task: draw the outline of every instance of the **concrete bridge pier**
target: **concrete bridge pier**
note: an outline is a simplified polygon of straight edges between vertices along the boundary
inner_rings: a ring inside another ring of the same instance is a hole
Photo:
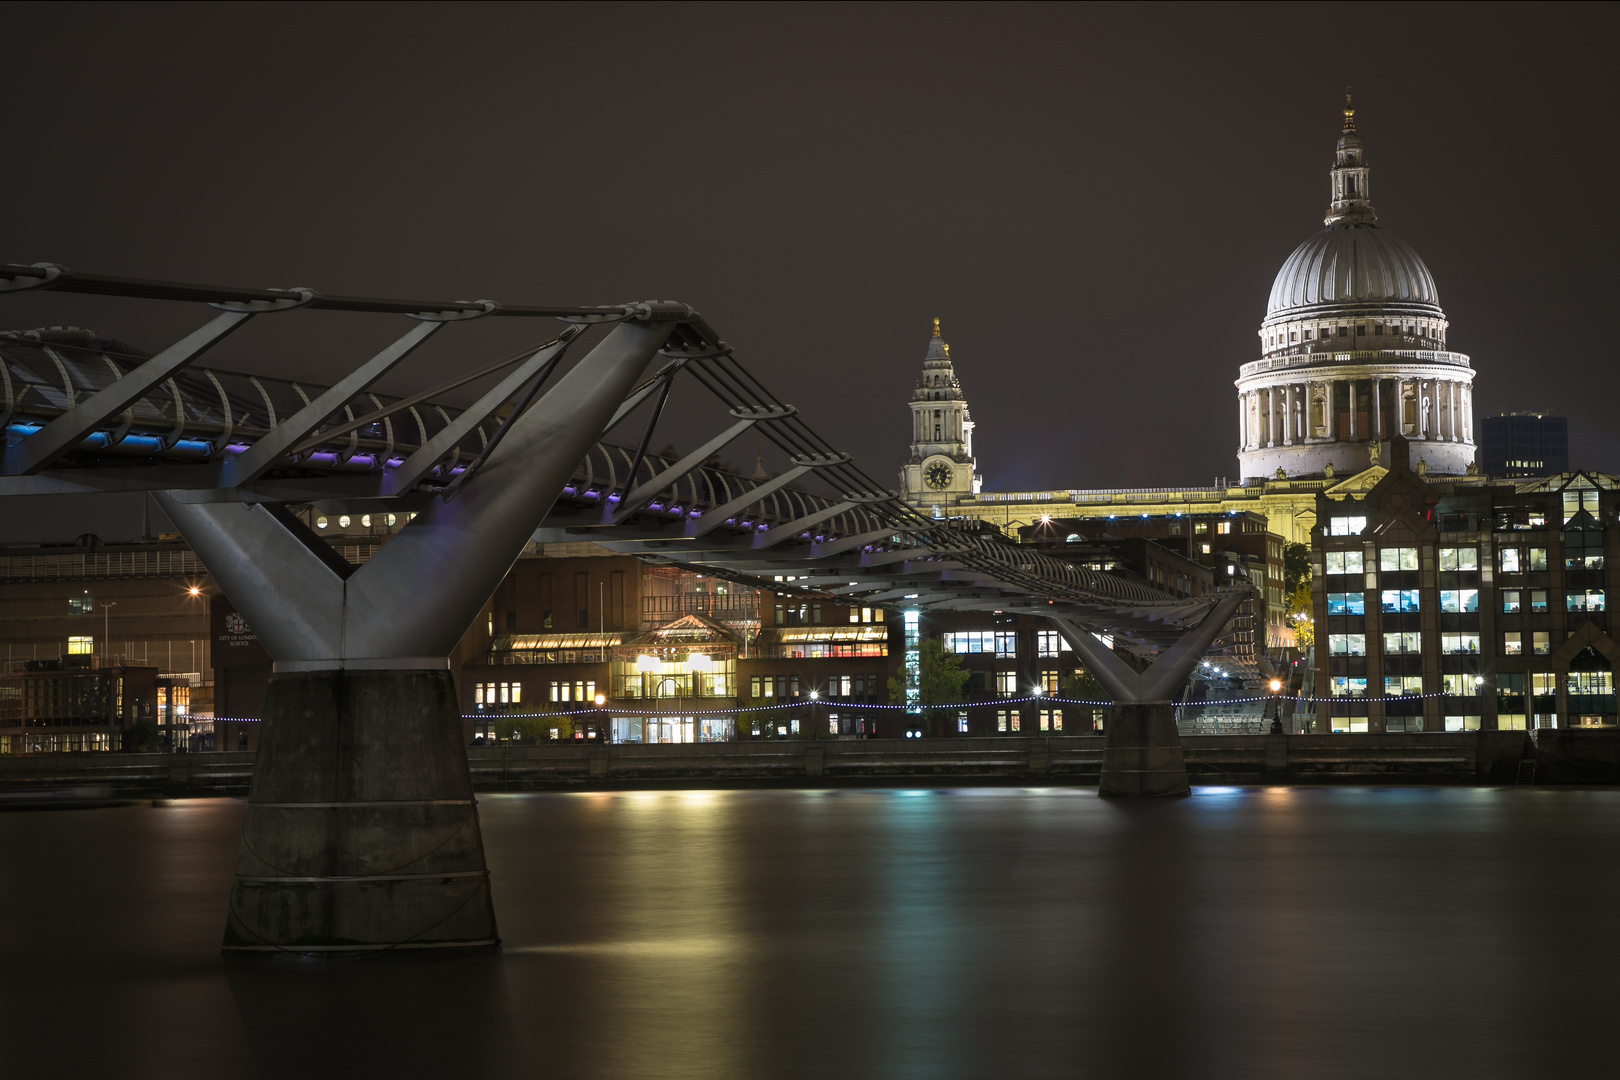
[[[1168,703],[1138,703],[1112,706],[1108,713],[1108,724],[1099,791],[1102,796],[1177,796],[1190,794],[1189,781],[1172,705]]]
[[[481,464],[432,501],[363,566],[351,566],[294,516],[276,504],[241,501],[229,490],[162,493],[163,505],[274,659],[223,944],[224,951],[326,956],[401,949],[494,947],[500,942],[448,656],[670,333],[689,307],[644,304],[530,408],[510,418]]]
[[[1089,631],[1061,617],[1050,620],[1109,693],[1113,703],[1109,711],[1099,795],[1117,797],[1153,797],[1190,795],[1190,786],[1171,699],[1180,690],[1209,647],[1220,634],[1251,590],[1239,587],[1230,589],[1216,602],[1202,621],[1190,629],[1143,672],[1136,672]]]
[[[255,765],[224,939],[226,951],[356,952],[387,948],[494,947],[499,938],[462,733],[458,699],[449,670],[443,667],[280,671],[272,676],[267,696],[265,726]]]

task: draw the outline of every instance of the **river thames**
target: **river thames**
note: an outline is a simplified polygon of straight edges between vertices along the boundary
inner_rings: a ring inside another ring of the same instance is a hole
[[[221,960],[218,949],[243,807],[231,799],[95,810],[0,814],[0,999],[7,1075],[111,1077],[472,1076],[597,1077],[1499,1077],[1612,1075],[1620,1060],[1611,1032],[1620,976],[1613,922],[1620,893],[1620,792],[1583,790],[1204,788],[1174,803],[1106,802],[1082,789],[807,790],[482,795],[480,804],[504,950],[474,957],[404,955],[339,962]]]

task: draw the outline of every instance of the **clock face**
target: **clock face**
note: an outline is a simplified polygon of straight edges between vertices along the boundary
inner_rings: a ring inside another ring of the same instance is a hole
[[[953,477],[953,470],[949,465],[943,462],[934,462],[925,469],[925,480],[930,487],[936,490],[942,490],[949,486]]]

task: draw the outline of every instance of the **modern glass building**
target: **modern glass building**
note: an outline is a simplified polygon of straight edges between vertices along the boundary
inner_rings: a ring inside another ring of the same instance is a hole
[[[1566,418],[1535,412],[1512,412],[1484,419],[1482,423],[1482,453],[1484,474],[1492,477],[1519,478],[1543,477],[1568,471],[1568,431]]]

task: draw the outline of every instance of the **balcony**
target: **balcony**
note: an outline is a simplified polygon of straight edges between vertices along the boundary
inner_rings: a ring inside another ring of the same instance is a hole
[[[1242,365],[1239,378],[1246,378],[1274,371],[1335,365],[1353,366],[1382,364],[1397,365],[1404,361],[1409,364],[1440,365],[1471,369],[1470,359],[1466,354],[1428,349],[1380,348],[1349,350],[1332,347],[1331,338],[1327,346],[1312,351],[1300,346],[1280,351],[1274,355]],[[1398,338],[1385,337],[1379,340],[1395,344]]]
[[[690,593],[644,596],[642,600],[642,621],[650,623],[661,623],[689,614],[698,614],[722,622],[759,620],[760,611],[758,594],[751,590],[747,592],[717,594],[707,593]]]

